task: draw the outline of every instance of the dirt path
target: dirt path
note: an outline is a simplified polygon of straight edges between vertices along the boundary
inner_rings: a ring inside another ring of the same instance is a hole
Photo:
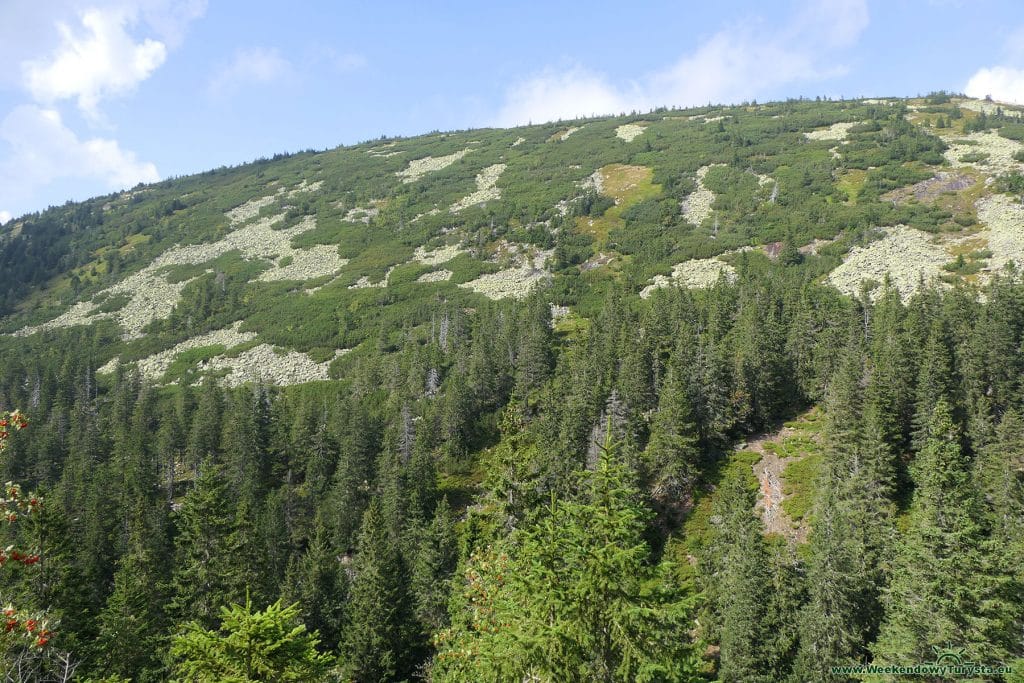
[[[758,436],[741,445],[743,450],[753,451],[761,455],[761,459],[753,465],[753,472],[759,482],[759,496],[754,508],[761,518],[767,532],[781,535],[791,543],[802,543],[806,542],[809,529],[805,523],[795,525],[782,506],[785,496],[783,491],[782,476],[788,464],[799,459],[795,457],[783,458],[765,447],[765,443],[780,441],[796,433],[791,427],[783,427],[778,431]]]

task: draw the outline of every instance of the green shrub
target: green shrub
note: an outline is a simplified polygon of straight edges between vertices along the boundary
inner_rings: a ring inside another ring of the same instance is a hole
[[[212,345],[194,348],[183,351],[173,360],[166,371],[163,380],[167,382],[178,381],[182,383],[191,383],[195,378],[194,376],[200,363],[221,355],[228,349],[222,344]]]
[[[1007,124],[998,129],[999,135],[1005,138],[1017,141],[1024,141],[1024,124]]]
[[[959,161],[966,163],[975,163],[984,162],[988,160],[990,156],[988,153],[978,152],[972,152],[960,156]]]

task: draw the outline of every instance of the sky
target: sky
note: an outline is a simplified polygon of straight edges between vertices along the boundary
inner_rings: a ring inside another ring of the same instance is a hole
[[[1024,104],[1024,4],[1018,0],[806,0],[685,2],[680,0],[481,2],[294,0],[286,3],[255,0],[0,0],[0,224],[46,207],[284,152],[329,148],[389,135],[414,135],[434,131],[523,124],[655,108],[807,97],[913,96],[941,89]]]

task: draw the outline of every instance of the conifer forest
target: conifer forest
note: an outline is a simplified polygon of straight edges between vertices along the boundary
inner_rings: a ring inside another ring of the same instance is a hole
[[[943,92],[913,99],[788,101],[654,111],[513,128],[454,131],[275,156],[28,214],[0,227],[0,511],[1,670],[8,681],[125,681],[788,682],[949,679],[901,668],[946,665],[970,668],[960,680],[1020,682],[1024,677],[1024,129],[1020,111]]]

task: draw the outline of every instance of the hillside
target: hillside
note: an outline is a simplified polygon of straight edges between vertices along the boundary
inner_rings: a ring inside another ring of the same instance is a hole
[[[481,130],[375,142],[318,153],[305,153],[170,181],[29,216],[8,224],[0,254],[0,283],[8,308],[5,329],[16,336],[106,322],[122,337],[97,363],[108,374],[117,361],[141,361],[145,377],[158,381],[215,370],[235,385],[274,348],[285,359],[268,381],[284,384],[341,376],[347,353],[366,347],[368,340],[427,322],[432,301],[471,306],[482,298],[521,298],[540,285],[550,303],[589,317],[612,281],[648,296],[657,286],[708,286],[722,273],[732,278],[737,255],[750,248],[776,259],[782,242],[808,256],[807,273],[853,295],[865,279],[876,285],[888,275],[904,297],[924,280],[983,282],[1007,262],[1024,256],[1024,210],[992,180],[1023,169],[1019,112],[972,100],[888,100],[800,102],[682,111],[507,130]]]
[[[198,656],[176,637],[187,624],[214,633],[226,604],[273,612],[275,600],[298,607],[281,621],[317,630],[325,663],[313,680],[852,680],[830,666],[927,664],[944,648],[982,665],[1024,667],[1024,484],[1024,350],[1024,113],[1018,108],[937,93],[925,98],[775,102],[382,139],[320,152],[303,152],[165,181],[15,219],[0,232],[0,408],[26,412],[32,426],[11,436],[1,475],[45,495],[41,519],[5,533],[38,549],[44,562],[0,577],[0,592],[49,615],[56,633],[50,653],[32,652],[41,671],[55,670],[56,653],[69,653],[84,677],[165,681]]]

